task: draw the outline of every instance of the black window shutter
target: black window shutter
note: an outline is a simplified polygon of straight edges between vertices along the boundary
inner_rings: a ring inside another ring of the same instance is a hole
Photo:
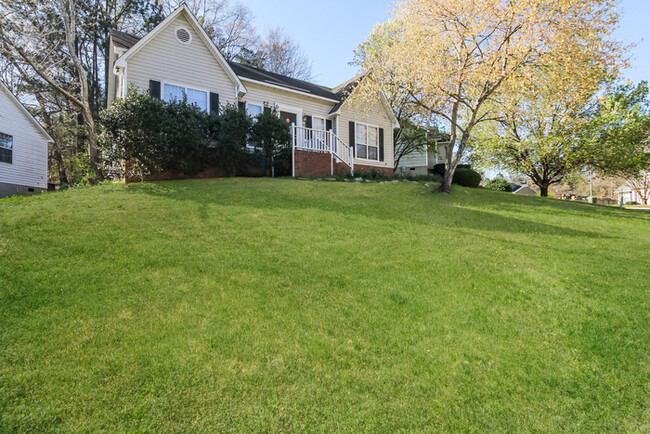
[[[383,128],[379,128],[379,161],[384,161],[384,130]]]
[[[305,128],[307,128],[311,129],[313,126],[312,116],[304,116],[304,123]]]
[[[161,85],[160,81],[149,80],[149,92],[150,96],[155,98],[157,99],[161,99]]]
[[[238,110],[242,112],[245,112],[246,110],[246,103],[242,101],[238,101]]]
[[[356,153],[355,134],[355,123],[351,121],[349,123],[349,145],[352,146],[353,152],[353,156],[356,157]]]
[[[332,125],[332,120],[328,119],[326,121],[326,130],[328,131],[332,130],[333,126],[332,128],[333,123]]]
[[[210,113],[217,114],[219,113],[219,94],[210,92]]]

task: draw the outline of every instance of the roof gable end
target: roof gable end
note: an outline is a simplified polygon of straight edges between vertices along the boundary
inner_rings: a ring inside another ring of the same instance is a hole
[[[43,127],[31,114],[23,105],[13,93],[0,81],[0,88],[8,97],[28,119],[32,122],[35,127],[48,142],[55,142]]]
[[[171,14],[167,17],[150,32],[138,41],[125,52],[122,56],[118,58],[115,64],[118,67],[126,67],[128,59],[140,50],[150,41],[170,25],[179,15],[184,14],[195,32],[197,33],[216,60],[223,68],[231,80],[237,85],[240,94],[245,94],[247,90],[228,62],[205,32],[194,15],[184,3]]]

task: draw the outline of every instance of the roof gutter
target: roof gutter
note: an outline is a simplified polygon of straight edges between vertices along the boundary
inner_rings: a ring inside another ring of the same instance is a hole
[[[239,76],[240,80],[260,85],[293,93],[329,102],[335,103],[339,103],[341,101],[320,96],[307,92],[305,92],[281,86],[255,80]]]

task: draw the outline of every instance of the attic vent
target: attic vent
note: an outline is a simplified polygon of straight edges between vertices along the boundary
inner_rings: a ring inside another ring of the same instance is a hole
[[[175,31],[175,35],[178,41],[184,44],[189,44],[191,41],[191,35],[187,28],[182,27],[178,27]]]

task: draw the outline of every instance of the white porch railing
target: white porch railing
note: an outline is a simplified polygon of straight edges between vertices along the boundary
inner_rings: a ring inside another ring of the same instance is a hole
[[[354,162],[352,149],[347,145],[335,134],[331,131],[319,130],[292,125],[292,145],[294,150],[302,150],[306,151],[330,153],[339,161],[344,163],[349,166],[352,174],[354,170]]]

